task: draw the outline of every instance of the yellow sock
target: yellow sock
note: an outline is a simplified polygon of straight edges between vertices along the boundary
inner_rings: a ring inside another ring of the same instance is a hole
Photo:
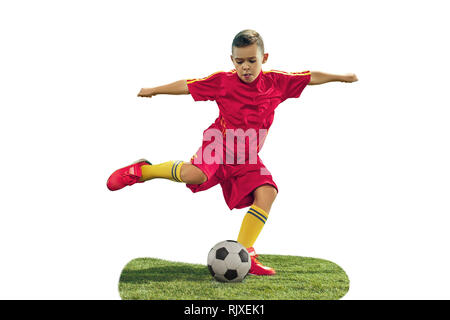
[[[253,204],[249,209],[243,220],[237,241],[242,244],[246,248],[253,247],[253,246],[265,223],[268,217],[268,215],[264,210],[260,208]]]
[[[171,180],[177,182],[183,182],[181,178],[181,167],[184,161],[170,161],[155,165],[144,165],[141,167],[142,173],[141,181],[144,181],[156,178],[162,178]]]

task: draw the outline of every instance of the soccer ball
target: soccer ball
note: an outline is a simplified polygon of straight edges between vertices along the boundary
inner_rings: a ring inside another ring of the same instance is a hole
[[[231,240],[227,240],[218,243],[211,249],[208,255],[207,264],[209,270],[214,279],[220,282],[241,282],[247,275],[251,266],[251,260],[248,251],[241,244],[236,241]]]

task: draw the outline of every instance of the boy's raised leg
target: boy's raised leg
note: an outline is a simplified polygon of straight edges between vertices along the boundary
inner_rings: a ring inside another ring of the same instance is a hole
[[[112,191],[120,190],[126,186],[130,186],[136,183],[140,183],[157,178],[162,178],[177,182],[182,182],[190,184],[201,184],[207,180],[206,175],[198,168],[188,162],[178,161],[170,161],[154,165],[145,159],[141,159],[132,164],[117,170],[109,177],[107,184],[108,189]]]
[[[207,180],[206,175],[197,167],[188,162],[176,161],[169,161],[164,163],[156,165],[142,165],[142,176],[140,180],[141,182],[149,180],[156,178],[162,178],[171,180],[177,182],[183,182],[189,184],[201,184]]]
[[[146,164],[142,165],[141,170],[142,170],[142,174],[140,178],[140,182],[142,182],[157,178],[161,178],[170,180],[176,182],[183,182],[181,178],[181,173],[180,175],[182,164],[183,166],[183,161],[169,161],[159,164]]]

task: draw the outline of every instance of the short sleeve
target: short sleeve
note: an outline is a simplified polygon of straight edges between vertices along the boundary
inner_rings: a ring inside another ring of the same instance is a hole
[[[225,73],[221,71],[210,75],[204,78],[194,79],[188,79],[187,82],[188,89],[191,95],[195,101],[215,100],[218,95],[222,82],[222,75]]]
[[[305,71],[303,72],[291,72],[293,73],[285,72],[276,72],[278,80],[279,89],[280,89],[284,100],[290,98],[298,98],[301,94],[303,90],[309,83],[311,79],[311,71]]]

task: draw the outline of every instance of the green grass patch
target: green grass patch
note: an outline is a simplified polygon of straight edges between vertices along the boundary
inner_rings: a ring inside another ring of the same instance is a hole
[[[142,258],[134,259],[126,265],[121,274],[119,285],[119,292],[122,299],[127,300],[260,300],[332,300],[341,298],[349,291],[349,280],[344,270],[332,262],[320,259],[293,256],[271,255],[260,255],[259,259],[262,263],[275,268],[277,274],[273,276],[257,276],[249,275],[242,283],[219,283],[213,279],[205,265],[181,263],[151,258]]]

